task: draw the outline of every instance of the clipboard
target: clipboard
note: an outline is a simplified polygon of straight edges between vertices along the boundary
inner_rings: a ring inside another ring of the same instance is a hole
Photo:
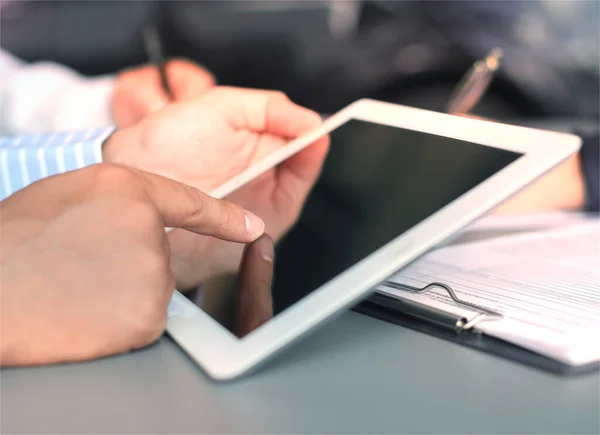
[[[471,304],[458,298],[450,285],[439,282],[433,282],[422,288],[414,287],[390,281],[386,281],[377,287],[390,287],[410,293],[423,293],[436,289],[442,289],[447,293],[457,306],[477,313],[471,320],[412,300],[396,297],[377,292],[355,307],[353,311],[390,323],[401,326],[470,348],[497,356],[518,363],[558,375],[565,376],[583,375],[600,369],[600,363],[597,362],[581,366],[571,366],[505,341],[485,334],[475,328],[477,324],[483,321],[501,320],[503,316],[499,313]]]

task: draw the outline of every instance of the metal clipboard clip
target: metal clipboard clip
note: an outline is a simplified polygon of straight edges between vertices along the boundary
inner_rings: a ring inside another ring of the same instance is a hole
[[[378,305],[404,313],[441,326],[454,329],[457,334],[466,331],[480,332],[473,328],[482,321],[501,320],[504,316],[499,313],[470,303],[462,300],[457,297],[454,291],[449,285],[438,282],[433,282],[422,288],[412,286],[391,281],[386,281],[379,286],[392,288],[415,294],[425,293],[437,288],[443,289],[458,307],[467,309],[475,312],[478,314],[470,320],[464,317],[453,314],[443,310],[426,305],[422,303],[380,292],[376,293],[369,298],[369,301]]]

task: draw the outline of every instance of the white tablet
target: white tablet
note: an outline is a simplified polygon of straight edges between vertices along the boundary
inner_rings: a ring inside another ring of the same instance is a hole
[[[580,139],[575,136],[459,117],[369,100],[359,100],[325,121],[318,131],[292,142],[257,165],[215,191],[213,196],[222,197],[326,134],[331,134],[331,147],[321,175],[306,203],[298,223],[276,246],[272,292],[273,318],[240,339],[187,297],[176,292],[170,305],[167,332],[211,377],[221,380],[231,379],[250,370],[336,314],[365,298],[381,282],[398,270],[476,219],[580,149]]]

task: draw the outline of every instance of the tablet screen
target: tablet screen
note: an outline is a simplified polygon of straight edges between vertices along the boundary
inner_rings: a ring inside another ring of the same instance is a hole
[[[350,120],[331,133],[331,146],[321,175],[307,200],[297,223],[276,246],[272,291],[272,314],[275,316],[456,199],[519,158],[523,154],[436,135],[358,120]],[[214,307],[204,309],[219,320],[225,317],[210,312]],[[202,306],[204,295],[197,301]]]

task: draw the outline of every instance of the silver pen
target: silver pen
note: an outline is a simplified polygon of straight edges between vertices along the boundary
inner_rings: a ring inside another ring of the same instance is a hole
[[[495,48],[488,53],[485,59],[477,61],[463,77],[455,88],[447,108],[448,113],[456,115],[463,115],[469,113],[480,100],[489,86],[496,71],[498,70],[503,53],[502,48]]]

